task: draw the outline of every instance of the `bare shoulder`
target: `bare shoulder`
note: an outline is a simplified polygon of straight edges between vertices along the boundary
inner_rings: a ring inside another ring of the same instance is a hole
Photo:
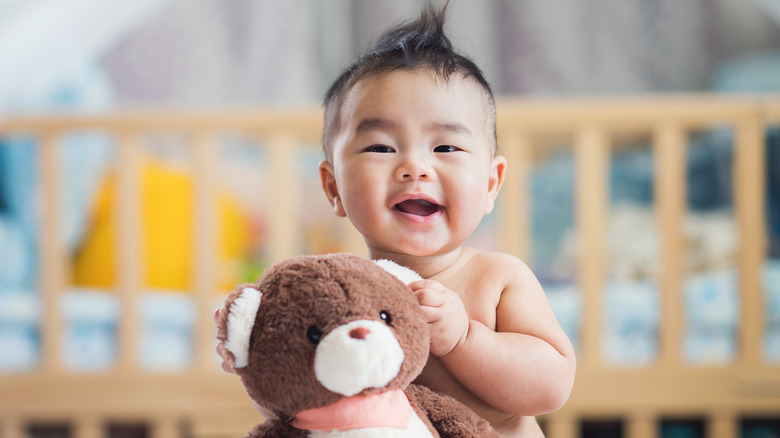
[[[544,340],[561,352],[573,357],[573,352],[570,341],[558,323],[542,287],[533,272],[522,260],[509,254],[494,252],[477,251],[472,258],[474,263],[484,266],[484,275],[493,275],[501,280],[501,294],[495,309],[496,315],[495,331],[511,332],[529,334]]]
[[[443,275],[433,278],[458,293],[467,309],[471,318],[481,322],[493,330],[511,331],[532,330],[532,328],[521,328],[516,325],[521,321],[531,321],[528,315],[533,315],[540,310],[543,315],[552,315],[544,308],[548,307],[544,293],[536,278],[527,265],[517,257],[504,253],[479,250],[465,246],[462,260]]]
[[[498,252],[484,251],[473,249],[473,254],[471,263],[480,269],[482,275],[491,277],[497,279],[507,287],[521,285],[529,282],[539,285],[535,276],[527,264],[520,259],[510,254]]]

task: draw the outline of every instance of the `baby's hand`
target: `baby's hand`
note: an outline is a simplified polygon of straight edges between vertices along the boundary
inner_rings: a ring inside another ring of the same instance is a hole
[[[428,323],[431,339],[430,343],[431,353],[439,357],[447,355],[459,344],[465,340],[468,333],[469,319],[464,304],[458,295],[435,280],[420,280],[408,284],[417,298]]]
[[[216,351],[218,355],[222,358],[221,366],[224,371],[231,373],[235,373],[235,370],[231,362],[226,360],[226,350],[224,345],[224,341],[220,340],[216,347]],[[214,322],[219,326],[218,322],[222,308],[220,308],[215,311],[214,316]]]

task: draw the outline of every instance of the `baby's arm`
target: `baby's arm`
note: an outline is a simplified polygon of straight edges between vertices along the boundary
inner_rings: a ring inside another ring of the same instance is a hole
[[[499,282],[503,289],[496,310],[495,331],[483,323],[469,318],[463,303],[457,294],[434,281],[426,280],[410,284],[416,294],[430,325],[432,353],[440,357],[447,370],[468,390],[494,408],[520,415],[539,415],[558,410],[568,398],[573,384],[575,369],[575,358],[571,343],[559,325],[537,280],[525,264],[511,256],[491,255],[486,275],[507,277]]]

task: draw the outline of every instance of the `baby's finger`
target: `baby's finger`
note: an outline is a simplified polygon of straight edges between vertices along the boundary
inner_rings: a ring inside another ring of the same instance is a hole
[[[441,313],[437,307],[431,307],[421,306],[420,308],[424,316],[426,322],[429,324],[435,323],[441,319]]]
[[[407,285],[414,291],[422,289],[444,290],[444,286],[437,281],[428,279],[423,279],[421,280],[417,280],[410,283]]]
[[[421,289],[414,292],[419,304],[422,306],[434,307],[438,307],[442,306],[445,302],[445,298],[442,292],[430,289]]]

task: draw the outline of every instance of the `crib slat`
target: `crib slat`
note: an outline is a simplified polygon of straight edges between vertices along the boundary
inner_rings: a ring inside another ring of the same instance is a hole
[[[270,191],[271,197],[270,205],[275,213],[269,215],[270,228],[269,243],[270,261],[275,262],[296,255],[301,247],[300,229],[296,206],[296,202],[300,195],[295,172],[297,168],[295,161],[296,139],[291,132],[277,132],[269,138],[269,147],[271,176],[270,180],[272,187]]]
[[[591,367],[596,368],[603,362],[601,341],[603,334],[602,309],[601,305],[605,271],[605,231],[608,202],[608,171],[609,147],[607,135],[599,127],[586,126],[579,129],[575,138],[576,178],[576,216],[579,244],[579,253],[578,276],[583,296],[582,343],[581,363],[583,368]]]
[[[121,311],[118,330],[118,369],[122,372],[130,372],[138,368],[136,357],[139,328],[137,305],[137,296],[142,287],[141,280],[143,274],[140,260],[141,224],[140,177],[140,139],[129,132],[121,132],[118,139],[117,182],[118,201],[115,206],[115,213],[117,226],[115,238],[118,243],[116,258],[117,285]]]
[[[10,417],[4,416],[0,421],[0,436],[4,438],[24,438],[28,435],[26,434],[24,421],[17,417]]]
[[[75,437],[80,438],[103,438],[104,434],[104,428],[102,423],[99,419],[87,416],[78,418],[75,423]]]
[[[761,276],[766,250],[765,223],[766,219],[764,201],[765,162],[763,136],[763,125],[758,115],[740,121],[737,125],[734,167],[735,182],[735,203],[740,243],[738,255],[739,289],[742,301],[739,306],[741,310],[739,340],[739,361],[744,365],[758,366],[762,363],[761,350],[764,320]]]
[[[150,438],[175,438],[181,435],[178,426],[177,421],[175,417],[160,417],[153,421],[150,426]]]
[[[659,433],[656,419],[646,413],[642,414],[634,415],[628,418],[627,438],[655,438],[659,436]]]
[[[508,163],[508,170],[504,184],[500,211],[500,222],[503,250],[525,260],[529,259],[530,225],[530,196],[529,181],[531,141],[527,134],[513,130],[502,134],[501,151]]]
[[[736,420],[734,416],[728,413],[717,412],[710,417],[707,424],[707,434],[708,438],[734,438],[740,435],[739,434]]]
[[[685,259],[682,228],[685,209],[685,166],[686,134],[680,125],[669,122],[657,126],[654,135],[655,161],[654,182],[654,190],[658,221],[661,250],[659,288],[661,296],[661,316],[659,342],[659,365],[666,367],[675,367],[681,364],[683,320],[683,302],[681,294],[684,271],[683,265]]]
[[[578,423],[575,417],[562,412],[556,412],[555,414],[549,415],[546,419],[545,436],[548,438],[570,438],[578,436],[578,432],[577,427]]]
[[[60,314],[60,299],[64,283],[65,255],[61,232],[62,217],[60,208],[61,202],[59,162],[59,132],[46,131],[40,136],[39,161],[41,180],[41,204],[43,208],[40,221],[40,260],[39,273],[43,311],[41,322],[42,364],[43,372],[56,373],[64,369],[61,362],[62,342],[62,318]]]
[[[218,261],[216,256],[218,252],[216,232],[218,228],[215,201],[216,197],[215,184],[216,140],[212,132],[200,131],[196,133],[195,144],[196,157],[195,170],[195,193],[193,217],[194,223],[194,233],[193,237],[195,251],[194,288],[198,319],[195,325],[195,370],[216,370],[213,346],[215,342],[214,325],[212,321],[213,308],[216,300],[215,292],[218,287],[215,271]]]

